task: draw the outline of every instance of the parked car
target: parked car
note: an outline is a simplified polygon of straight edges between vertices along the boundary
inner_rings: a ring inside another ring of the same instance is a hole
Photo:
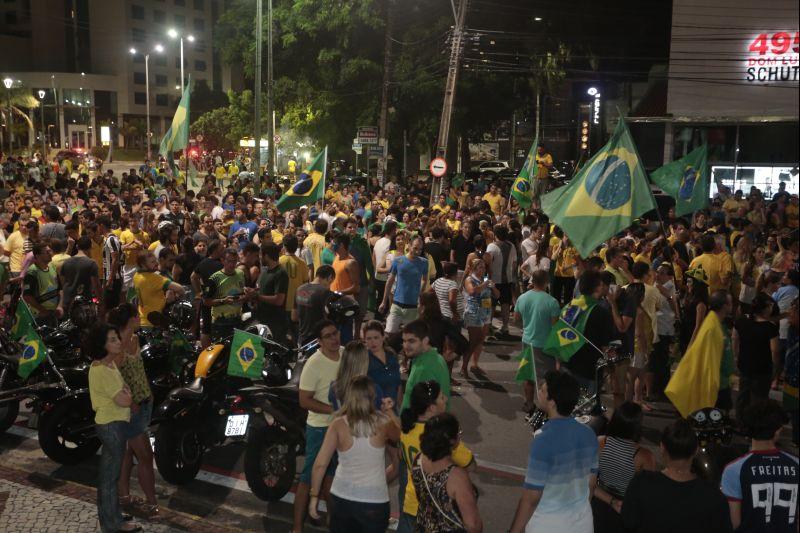
[[[74,166],[85,160],[86,154],[80,151],[67,149],[69,150],[61,150],[56,154],[56,158],[58,161],[62,161],[66,159],[70,159],[73,163]]]
[[[492,161],[485,161],[476,166],[473,166],[471,170],[481,172],[488,172],[497,173],[501,171],[509,168],[509,164],[505,161],[494,160]]]

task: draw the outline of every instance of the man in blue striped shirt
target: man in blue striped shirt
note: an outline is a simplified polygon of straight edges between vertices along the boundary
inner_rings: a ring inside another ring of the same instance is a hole
[[[537,404],[550,418],[531,444],[524,487],[510,531],[516,533],[535,531],[539,533],[591,533],[594,529],[590,504],[591,489],[595,486],[598,467],[598,443],[594,432],[570,416],[578,400],[580,388],[574,376],[558,371],[549,371],[539,389]]]

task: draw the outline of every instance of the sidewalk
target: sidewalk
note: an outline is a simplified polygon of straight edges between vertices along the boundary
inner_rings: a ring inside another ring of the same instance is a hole
[[[54,533],[91,532],[100,531],[97,520],[96,493],[94,488],[34,473],[28,473],[0,465],[0,531],[7,533],[50,532]],[[157,522],[148,522],[141,519],[136,519],[146,532],[163,533],[183,531],[202,532],[216,532],[235,531],[225,526],[212,523],[190,515],[173,511],[162,507],[161,512],[163,518]]]

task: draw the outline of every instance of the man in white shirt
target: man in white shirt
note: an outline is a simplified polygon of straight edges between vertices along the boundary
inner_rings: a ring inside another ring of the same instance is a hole
[[[515,247],[508,240],[509,232],[507,227],[497,224],[494,228],[495,241],[488,245],[486,252],[492,259],[490,277],[500,293],[499,301],[501,308],[501,315],[502,325],[499,335],[509,337],[508,329],[511,305],[513,298],[517,267],[517,255]]]
[[[375,244],[373,248],[373,263],[375,266],[374,281],[376,293],[376,301],[379,302],[383,301],[384,291],[389,274],[388,271],[379,273],[379,269],[383,269],[386,260],[386,256],[390,249],[396,232],[397,225],[395,221],[391,220],[384,223],[383,235]],[[376,313],[376,318],[380,319],[383,317]]]

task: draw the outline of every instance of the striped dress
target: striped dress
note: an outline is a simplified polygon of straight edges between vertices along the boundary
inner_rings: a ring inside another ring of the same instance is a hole
[[[607,437],[605,443],[599,454],[599,464],[598,481],[605,490],[618,497],[623,497],[632,478],[636,472],[635,463],[635,456],[639,448],[638,444],[630,440],[611,437]]]

